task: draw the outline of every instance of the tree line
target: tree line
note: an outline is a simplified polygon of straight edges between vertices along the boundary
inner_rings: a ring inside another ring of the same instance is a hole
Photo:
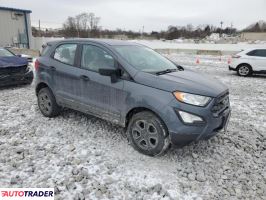
[[[170,40],[180,38],[184,38],[188,39],[191,38],[202,39],[206,37],[206,36],[210,36],[212,33],[225,34],[231,35],[235,35],[237,31],[235,28],[231,28],[227,27],[223,29],[222,28],[218,28],[214,26],[210,25],[202,25],[195,27],[194,28],[192,24],[188,24],[187,26],[169,26],[167,30],[166,31],[156,32],[152,32],[151,35],[155,36],[157,39],[162,38],[168,39]]]
[[[132,39],[144,37],[147,38],[164,39],[173,40],[171,39],[186,38],[202,39],[209,36],[213,33],[232,35],[238,33],[237,29],[230,27],[224,27],[226,28],[211,26],[213,25],[200,25],[195,27],[191,24],[184,26],[169,26],[167,30],[158,32],[153,30],[151,33],[145,33],[133,31],[127,31],[120,29],[113,30],[103,29],[100,25],[100,18],[93,13],[88,13],[84,12],[73,17],[69,16],[63,24],[61,29],[56,30],[50,29],[40,30],[34,26],[32,29],[33,36],[47,36],[45,37],[57,36],[69,38],[76,38],[74,37],[86,38],[90,37],[97,38],[105,37],[106,38],[114,38],[117,36],[125,36],[127,38]],[[261,29],[258,23],[253,27],[244,31],[252,31],[257,32],[266,31],[266,26],[265,30]]]

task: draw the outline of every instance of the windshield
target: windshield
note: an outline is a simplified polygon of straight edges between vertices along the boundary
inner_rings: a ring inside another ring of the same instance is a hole
[[[171,70],[173,69],[177,69],[177,67],[170,61],[158,53],[153,50],[146,47],[138,46],[114,46],[115,50],[130,64],[134,67],[141,71],[154,73],[162,71],[169,69]]]
[[[1,48],[0,49],[0,57],[9,57],[14,56],[12,53],[5,49]]]

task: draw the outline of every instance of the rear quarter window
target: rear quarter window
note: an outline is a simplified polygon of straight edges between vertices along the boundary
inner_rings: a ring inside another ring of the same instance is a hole
[[[59,46],[55,49],[55,50],[53,58],[58,61],[69,65],[74,65],[75,56],[77,47],[77,44],[63,44]]]
[[[245,55],[251,56],[254,56],[254,54],[256,51],[257,50],[253,50],[249,52]]]
[[[258,49],[256,50],[250,51],[250,52],[246,54],[250,56],[251,56],[266,57],[266,49]]]

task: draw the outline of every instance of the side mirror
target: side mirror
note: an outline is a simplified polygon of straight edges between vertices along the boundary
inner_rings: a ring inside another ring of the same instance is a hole
[[[17,57],[22,57],[22,55],[20,54],[16,54]]]
[[[110,76],[111,80],[111,83],[113,83],[117,82],[118,77],[121,76],[121,70],[119,69],[99,69],[99,74],[103,76]]]

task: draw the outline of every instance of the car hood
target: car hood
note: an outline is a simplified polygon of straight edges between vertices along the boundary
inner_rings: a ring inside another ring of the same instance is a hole
[[[28,62],[26,58],[25,58],[14,56],[9,57],[11,56],[7,57],[0,57],[0,68],[13,67],[18,67],[23,66],[28,64]]]
[[[162,75],[156,75],[148,73],[142,72],[137,73],[134,79],[138,83],[170,92],[179,91],[212,97],[216,97],[222,93],[228,90],[228,87],[223,84],[219,81],[208,76],[191,70],[186,69],[183,71],[179,71]]]

